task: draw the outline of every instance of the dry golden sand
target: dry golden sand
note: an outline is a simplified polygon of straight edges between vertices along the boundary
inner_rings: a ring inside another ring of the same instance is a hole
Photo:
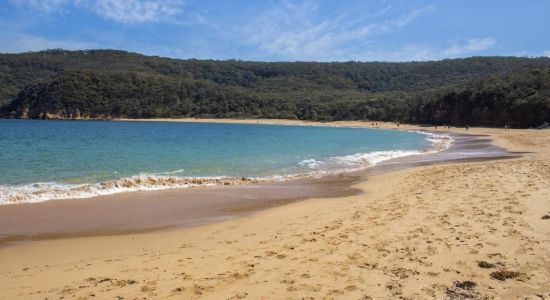
[[[367,192],[353,197],[308,200],[261,212],[250,217],[193,228],[140,234],[41,241],[0,248],[0,299],[76,299],[80,298],[113,299],[171,298],[178,299],[210,298],[215,299],[318,299],[455,298],[550,299],[550,220],[542,217],[550,214],[550,131],[485,129],[472,127],[470,133],[489,134],[497,144],[511,150],[532,152],[519,159],[463,164],[455,164],[421,167],[373,176],[357,186]],[[341,122],[337,125],[357,126],[357,122]],[[392,123],[379,126],[396,127]]]

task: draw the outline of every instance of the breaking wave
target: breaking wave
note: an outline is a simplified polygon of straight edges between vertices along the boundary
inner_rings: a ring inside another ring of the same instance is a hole
[[[87,198],[124,192],[147,191],[205,186],[241,185],[285,180],[308,177],[317,177],[331,173],[352,171],[368,167],[394,158],[438,152],[448,148],[453,140],[448,136],[418,131],[418,133],[425,134],[432,145],[431,149],[423,150],[400,150],[378,151],[331,157],[323,160],[309,159],[303,160],[297,164],[303,168],[304,172],[297,174],[277,175],[265,177],[191,177],[175,176],[185,172],[181,169],[157,174],[142,174],[130,177],[93,184],[67,184],[51,182],[46,182],[21,185],[0,185],[0,204],[31,203],[57,199],[66,199]]]
[[[201,186],[210,186],[231,185],[263,182],[262,178],[212,177],[184,177],[142,174],[137,176],[108,181],[96,184],[62,184],[50,182],[38,183],[16,186],[10,186],[4,185],[0,186],[0,204],[30,203],[56,199],[81,198],[88,198],[96,196],[135,191],[148,191],[178,188],[185,188]]]
[[[322,160],[310,159],[302,160],[299,164],[312,170],[334,170],[341,171],[361,169],[362,168],[375,165],[385,161],[401,157],[439,152],[448,148],[452,142],[452,139],[446,135],[439,135],[431,133],[419,131],[413,131],[415,132],[426,135],[426,139],[432,143],[432,147],[426,150],[398,150],[376,151],[364,153],[358,153],[350,155],[332,157]]]

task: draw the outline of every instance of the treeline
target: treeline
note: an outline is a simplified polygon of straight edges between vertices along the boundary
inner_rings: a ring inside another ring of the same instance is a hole
[[[281,118],[328,121],[333,120],[373,120],[432,123],[437,124],[501,126],[505,124],[524,127],[537,126],[550,120],[550,80],[549,76],[550,58],[480,57],[430,62],[392,63],[369,62],[325,63],[266,63],[258,62],[179,60],[146,56],[121,51],[105,50],[79,51],[52,50],[33,53],[0,55],[0,103],[6,103],[0,110],[0,116],[22,118],[152,118],[156,117]]]
[[[546,123],[550,123],[550,68],[545,68],[519,72],[504,76],[494,76],[462,86],[429,93],[421,93],[413,99],[414,109],[409,119],[420,123],[451,124],[469,124],[489,126],[508,124],[517,127],[533,127]]]
[[[362,93],[354,92],[332,91],[328,93],[321,91],[300,91],[279,93],[252,92],[248,89],[240,87],[219,85],[207,80],[175,79],[167,76],[133,72],[109,71],[89,71],[67,71],[50,80],[27,86],[4,110],[5,114],[15,117],[30,118],[110,118],[114,117],[137,118],[170,117],[250,117],[322,120],[369,118],[380,119],[381,113],[386,111],[388,107],[379,107],[388,100],[362,98]],[[358,107],[351,110],[347,108]]]

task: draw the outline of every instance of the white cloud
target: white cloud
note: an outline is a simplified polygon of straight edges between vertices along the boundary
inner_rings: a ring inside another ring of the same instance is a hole
[[[183,12],[184,0],[86,0],[12,0],[12,2],[21,7],[33,9],[41,13],[48,14],[62,12],[66,7],[70,6],[87,9],[106,19],[124,23],[164,22],[178,22],[177,17]]]
[[[42,13],[50,13],[57,12],[63,8],[66,4],[74,2],[78,2],[80,1],[66,0],[12,0],[12,2],[21,7],[29,8],[34,9]]]
[[[104,18],[125,23],[161,22],[168,22],[175,21],[176,16],[183,12],[183,2],[179,0],[159,0],[155,1],[151,0],[97,0],[94,4],[90,4],[92,10]]]
[[[448,58],[454,58],[463,57],[473,53],[491,48],[496,44],[496,40],[492,38],[486,38],[482,39],[470,39],[463,45],[454,45],[448,48],[442,49],[432,45],[406,45],[397,49],[366,51],[360,54],[358,60],[366,60],[370,61],[374,60],[383,61],[419,61],[436,60]]]
[[[439,59],[436,52],[432,51],[434,50],[429,47],[420,45],[409,44],[398,48],[392,49],[381,49],[360,51],[356,52],[352,60],[367,61],[391,61],[395,62],[416,61],[425,61]]]
[[[387,7],[378,12],[370,14],[363,12],[358,12],[357,17],[352,17],[348,14],[342,14],[332,18],[318,19],[317,15],[318,5],[306,2],[297,5],[289,2],[283,2],[283,4],[272,8],[248,23],[240,32],[240,37],[247,43],[265,53],[282,57],[287,59],[302,60],[334,60],[353,59],[358,56],[363,56],[364,51],[350,46],[352,44],[365,47],[372,42],[367,39],[390,33],[409,24],[426,13],[434,10],[434,6],[430,5],[410,12],[400,17],[387,19],[383,21],[373,22],[367,22],[374,16],[378,17],[391,11],[391,7]]]
[[[462,55],[485,50],[492,48],[496,44],[496,40],[492,38],[484,38],[482,39],[469,39],[466,44],[462,45],[454,45],[448,48],[443,51],[443,55],[446,57],[457,57]]]
[[[189,8],[185,11],[184,0],[10,0],[21,7],[30,8],[43,14],[62,14],[74,9],[86,10],[108,20],[128,24],[139,24],[149,22],[175,23],[182,25],[208,27],[213,36],[236,47],[228,50],[221,41],[214,45],[203,36],[186,36],[184,45],[175,49],[133,41],[124,36],[104,36],[96,41],[102,45],[68,40],[54,40],[23,33],[25,28],[9,31],[0,23],[0,51],[9,52],[31,51],[52,48],[81,49],[102,47],[127,49],[152,54],[160,54],[178,57],[225,58],[241,55],[238,49],[253,48],[253,53],[241,58],[265,60],[267,57],[278,60],[346,61],[350,60],[371,61],[414,61],[461,57],[467,56],[494,47],[498,42],[492,37],[465,39],[464,43],[450,44],[413,42],[409,43],[396,42],[389,36],[435,10],[432,4],[413,10],[401,11],[401,7],[385,6],[376,11],[357,9],[353,12],[349,9],[344,13],[327,14],[317,2],[308,0],[298,1],[284,0],[257,15],[240,27],[223,26],[223,22],[207,19],[200,13]],[[541,54],[550,57],[550,50]]]
[[[549,57],[550,57],[550,50],[546,50],[548,51],[544,51],[542,54],[542,56]]]
[[[36,51],[48,49],[59,48],[70,50],[76,50],[97,48],[97,45],[91,43],[66,40],[56,40],[48,39],[28,34],[4,32],[0,31],[0,52],[14,53],[19,52]]]

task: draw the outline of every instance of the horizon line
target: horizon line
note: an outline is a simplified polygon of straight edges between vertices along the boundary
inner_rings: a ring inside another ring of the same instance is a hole
[[[336,60],[332,61],[314,60],[297,60],[293,61],[287,60],[275,60],[271,61],[265,60],[247,60],[236,58],[219,59],[211,58],[182,58],[143,53],[121,49],[107,48],[75,49],[53,48],[49,48],[47,49],[31,51],[11,52],[0,52],[0,55],[14,55],[40,53],[60,51],[67,52],[105,51],[121,52],[131,54],[135,54],[147,57],[152,57],[166,59],[185,61],[207,61],[230,62],[242,62],[265,63],[416,63],[439,62],[450,60],[463,60],[475,58],[507,58],[530,59],[550,59],[550,57],[543,55],[536,56],[496,55],[478,55],[465,57],[436,59],[430,60],[410,60],[396,61],[366,60],[362,61],[358,60]]]

